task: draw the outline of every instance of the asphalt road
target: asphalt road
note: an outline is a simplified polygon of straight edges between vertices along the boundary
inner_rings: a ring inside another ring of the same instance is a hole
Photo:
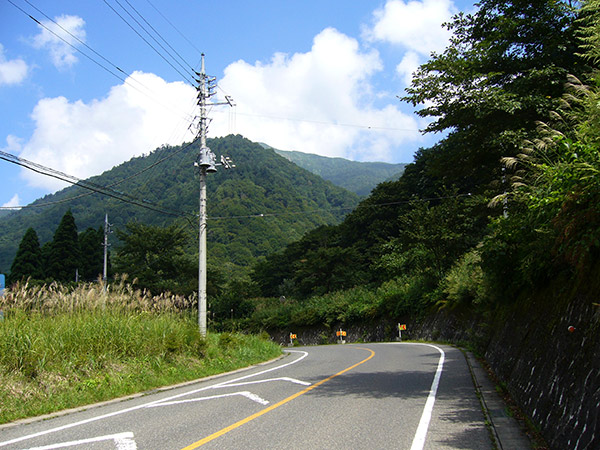
[[[244,371],[77,412],[46,420],[0,429],[0,449],[113,449],[124,450],[161,449],[331,449],[492,449],[491,441],[465,358],[459,350],[448,346],[406,343],[360,344],[294,348],[282,359]]]

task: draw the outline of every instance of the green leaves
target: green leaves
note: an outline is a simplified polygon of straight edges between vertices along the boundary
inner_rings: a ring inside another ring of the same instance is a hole
[[[37,234],[33,228],[28,228],[20,243],[16,256],[11,267],[11,271],[8,283],[10,285],[16,282],[30,277],[34,279],[43,279],[44,275],[42,256],[41,250]]]
[[[521,1],[502,2],[494,0],[480,2],[480,9],[472,15],[457,15],[448,27],[455,33],[450,46],[441,54],[435,55],[418,70],[404,100],[416,105],[426,104],[417,114],[433,119],[426,131],[430,132],[449,131],[449,135],[435,149],[439,166],[434,176],[447,178],[446,186],[453,185],[471,192],[484,192],[492,181],[499,178],[499,160],[501,156],[512,156],[516,154],[520,143],[528,133],[535,129],[537,120],[544,120],[550,110],[557,107],[564,88],[567,73],[581,73],[575,56],[576,42],[572,25],[576,16],[566,2],[546,1],[525,2]]]
[[[58,227],[55,232],[49,255],[48,267],[46,275],[57,281],[64,282],[75,281],[76,276],[76,272],[79,268],[81,255],[79,247],[77,227],[71,210],[68,210],[64,215]]]
[[[124,243],[119,247],[114,263],[115,271],[119,273],[128,274],[131,279],[137,279],[138,285],[155,293],[169,291],[178,294],[191,294],[194,290],[197,280],[197,263],[185,253],[184,246],[188,237],[183,228],[173,225],[164,228],[132,222],[126,226],[126,231],[117,230],[118,237]]]

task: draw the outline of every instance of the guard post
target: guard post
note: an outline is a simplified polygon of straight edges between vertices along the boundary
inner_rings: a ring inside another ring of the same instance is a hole
[[[398,323],[399,338],[398,338],[401,343],[402,339],[402,331],[405,330],[406,330],[406,324],[402,324]]]

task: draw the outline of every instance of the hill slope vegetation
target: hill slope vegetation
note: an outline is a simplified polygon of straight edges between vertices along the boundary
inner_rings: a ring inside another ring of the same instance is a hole
[[[279,250],[316,226],[337,223],[359,202],[356,195],[328,182],[267,149],[240,136],[230,136],[209,140],[208,145],[218,155],[229,155],[234,161],[237,168],[227,171],[222,168],[208,177],[208,226],[209,264],[247,266],[258,257]],[[197,252],[198,177],[193,165],[199,147],[194,144],[181,147],[162,147],[143,157],[137,157],[89,180],[97,185],[106,186],[169,210],[179,211],[185,218],[159,213],[94,193],[78,186],[72,186],[36,201],[28,208],[0,217],[0,270],[4,273],[8,271],[22,237],[28,228],[35,228],[41,244],[49,241],[66,211],[71,210],[79,230],[101,227],[106,212],[115,229],[123,229],[127,223],[135,221],[149,225],[162,226],[178,223],[189,230],[189,252]]]
[[[273,150],[281,156],[335,184],[357,194],[362,197],[366,196],[381,182],[396,180],[403,174],[406,163],[393,164],[380,162],[362,162],[352,161],[342,158],[332,158],[295,151]]]

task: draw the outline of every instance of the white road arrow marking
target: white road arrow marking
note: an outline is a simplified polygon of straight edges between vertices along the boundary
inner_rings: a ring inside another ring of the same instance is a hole
[[[176,405],[186,403],[196,402],[215,399],[227,397],[240,395],[245,397],[260,404],[265,405],[269,404],[269,401],[265,400],[258,396],[248,391],[239,392],[224,394],[198,398],[173,401],[168,401],[150,404],[145,407],[152,408],[166,406]]]
[[[125,432],[117,434],[102,436],[80,440],[54,444],[38,447],[29,448],[28,450],[50,450],[71,447],[88,444],[96,442],[114,440],[116,450],[137,450],[136,442],[133,439],[134,436],[132,432]]]
[[[288,377],[280,377],[278,378],[274,378],[262,380],[252,381],[241,383],[230,383],[222,384],[212,387],[215,389],[231,387],[237,387],[252,384],[256,384],[277,381],[287,381],[293,383],[302,385],[307,386],[311,385],[311,383],[295,379]]]

